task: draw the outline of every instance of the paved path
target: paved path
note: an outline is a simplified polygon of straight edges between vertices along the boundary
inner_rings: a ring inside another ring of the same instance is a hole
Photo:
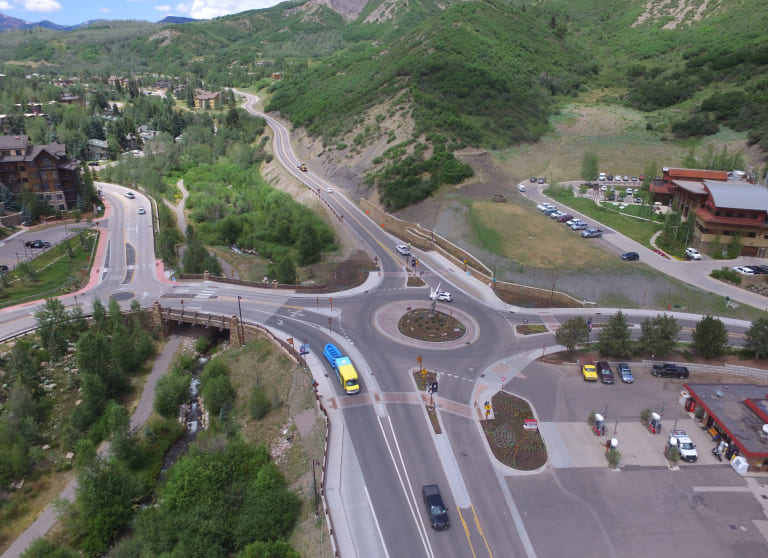
[[[153,369],[148,377],[139,401],[130,419],[131,429],[143,424],[147,421],[152,412],[156,385],[159,379],[169,368],[184,338],[183,336],[173,334],[169,337],[168,341],[154,363]],[[58,514],[54,505],[50,503],[36,519],[13,543],[3,554],[0,558],[15,558],[21,555],[28,546],[36,539],[44,536],[58,521]],[[60,500],[74,501],[77,484],[75,479],[58,495]]]

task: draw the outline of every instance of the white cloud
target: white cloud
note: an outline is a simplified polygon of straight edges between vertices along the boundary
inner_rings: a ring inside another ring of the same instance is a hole
[[[96,11],[104,14],[108,14],[112,11],[108,8],[100,8]]]
[[[159,6],[154,6],[154,8],[153,9],[160,12],[167,13],[171,11],[171,9],[170,5],[157,5]]]
[[[188,4],[182,3],[178,3],[174,8],[174,12],[177,13],[187,14],[190,12],[190,8]]]
[[[255,9],[263,9],[278,4],[282,0],[194,0],[190,13],[190,17],[197,19],[208,19]]]
[[[34,12],[47,13],[56,12],[62,9],[61,4],[55,0],[22,0],[21,3],[26,11]]]
[[[4,0],[0,0],[0,10],[9,10],[13,9],[13,6],[11,4]]]

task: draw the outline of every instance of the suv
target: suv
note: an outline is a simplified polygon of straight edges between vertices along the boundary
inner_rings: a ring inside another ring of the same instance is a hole
[[[607,361],[599,361],[596,366],[599,378],[602,383],[607,384],[614,384],[614,375],[612,369]]]
[[[689,377],[689,370],[684,366],[680,366],[670,363],[664,363],[666,364],[653,365],[652,370],[652,375],[656,377],[675,377],[681,379],[685,379]]]
[[[685,249],[685,254],[687,259],[692,260],[700,260],[702,259],[701,255],[697,249],[690,247]]]
[[[581,236],[584,238],[599,238],[602,236],[603,232],[601,229],[589,228],[583,231],[582,230]]]
[[[634,379],[630,368],[628,364],[623,362],[617,363],[617,368],[621,381],[624,383],[630,384],[634,382]]]
[[[446,291],[442,291],[437,294],[437,300],[441,302],[452,302],[452,293]]]
[[[423,499],[430,517],[431,525],[433,529],[443,530],[448,529],[450,524],[447,511],[444,505],[439,489],[438,485],[427,485],[422,488]]]

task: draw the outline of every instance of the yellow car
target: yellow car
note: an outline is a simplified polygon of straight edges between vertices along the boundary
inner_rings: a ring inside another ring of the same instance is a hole
[[[598,375],[597,370],[595,366],[590,360],[586,362],[582,362],[582,371],[583,377],[585,381],[598,381]]]

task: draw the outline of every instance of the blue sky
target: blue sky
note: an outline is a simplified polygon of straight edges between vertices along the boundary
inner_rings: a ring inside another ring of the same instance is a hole
[[[46,20],[63,25],[76,25],[92,19],[110,19],[119,20],[132,19],[156,22],[169,15],[187,17],[198,19],[208,19],[249,10],[265,8],[278,4],[280,0],[186,0],[178,1],[156,0],[0,0],[0,11],[3,15],[31,22]]]

